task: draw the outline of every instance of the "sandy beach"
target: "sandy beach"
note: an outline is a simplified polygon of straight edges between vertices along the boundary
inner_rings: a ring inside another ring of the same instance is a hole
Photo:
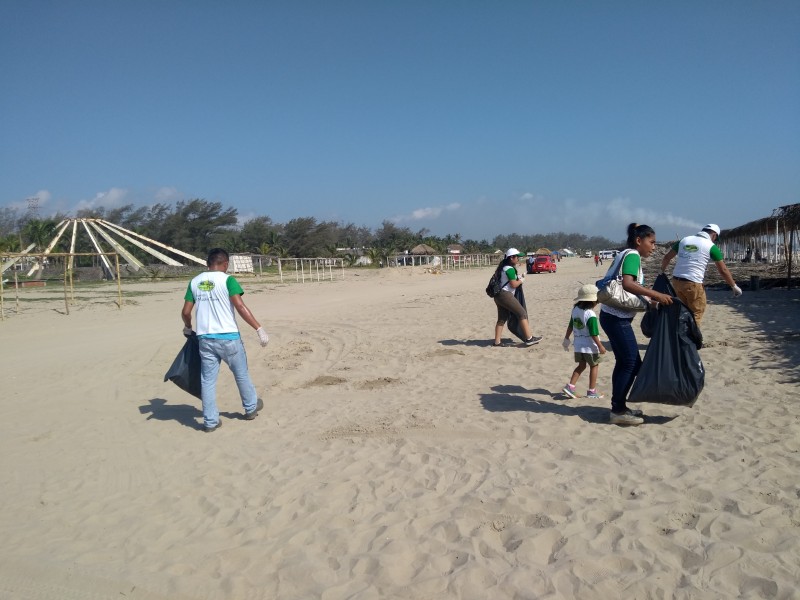
[[[251,374],[266,407],[255,421],[245,421],[232,377],[224,367],[217,388],[223,428],[204,434],[199,401],[162,379],[183,342],[179,315],[186,281],[126,283],[123,310],[116,306],[116,284],[80,294],[66,316],[62,292],[22,289],[19,314],[7,289],[2,339],[0,447],[0,598],[18,600],[426,599],[797,598],[800,575],[800,290],[763,290],[732,299],[729,291],[711,291],[704,323],[706,388],[692,409],[643,403],[648,422],[629,429],[607,424],[613,356],[601,366],[598,385],[606,400],[566,399],[560,392],[575,365],[561,343],[579,282],[592,282],[603,274],[589,259],[564,259],[555,274],[528,275],[524,288],[534,334],[545,336],[540,345],[525,349],[506,331],[507,347],[492,348],[495,304],[483,293],[491,268],[432,273],[421,267],[350,270],[334,281],[275,285],[241,276],[247,304],[271,335],[263,350],[251,329],[244,332]],[[577,387],[585,393],[586,374]]]

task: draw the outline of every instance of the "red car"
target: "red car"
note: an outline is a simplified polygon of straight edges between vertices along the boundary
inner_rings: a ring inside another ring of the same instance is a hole
[[[546,272],[555,273],[557,268],[555,262],[551,256],[535,256],[533,262],[529,264],[530,273],[539,273]]]

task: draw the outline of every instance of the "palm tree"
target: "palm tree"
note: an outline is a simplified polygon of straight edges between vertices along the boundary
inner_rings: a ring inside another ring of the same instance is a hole
[[[20,249],[19,238],[15,235],[7,235],[5,236],[0,236],[0,252],[18,252]]]
[[[32,220],[27,223],[23,229],[23,234],[30,242],[35,244],[37,250],[43,250],[47,244],[52,238],[55,227],[54,223],[50,221]]]
[[[382,249],[376,247],[372,247],[367,249],[366,253],[371,262],[372,266],[377,266],[379,262],[381,262],[383,258]]]

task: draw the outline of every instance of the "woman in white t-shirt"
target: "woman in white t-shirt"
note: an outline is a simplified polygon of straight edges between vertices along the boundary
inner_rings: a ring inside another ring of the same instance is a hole
[[[516,298],[513,291],[524,283],[524,275],[519,275],[516,268],[519,262],[519,257],[525,257],[524,253],[519,252],[516,248],[510,248],[506,252],[503,260],[498,267],[501,272],[501,281],[502,289],[494,298],[497,309],[497,319],[495,327],[495,337],[493,346],[497,347],[502,346],[502,335],[503,329],[510,315],[514,314],[519,321],[520,327],[525,338],[523,343],[527,346],[537,345],[542,338],[531,335],[527,311]]]
[[[626,404],[627,397],[642,363],[635,334],[632,327],[632,321],[637,312],[603,305],[600,314],[600,324],[610,341],[615,358],[615,364],[612,375],[612,390],[610,423],[620,425],[638,425],[644,422],[642,411],[630,410]],[[633,223],[628,226],[627,252],[619,254],[609,269],[609,273],[616,271],[619,261],[623,261],[620,271],[622,278],[622,287],[630,293],[650,298],[654,301],[667,305],[672,304],[672,297],[643,286],[644,280],[641,264],[641,258],[647,258],[654,250],[656,243],[655,231],[647,225],[638,225]]]

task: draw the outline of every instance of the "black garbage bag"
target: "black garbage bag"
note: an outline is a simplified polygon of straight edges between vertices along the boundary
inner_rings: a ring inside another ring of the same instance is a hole
[[[511,313],[508,319],[507,324],[509,330],[521,340],[525,342],[527,338],[523,332],[520,322],[517,316]],[[514,291],[514,296],[527,311],[524,294],[522,288],[523,286],[518,286]]]
[[[201,398],[201,362],[199,348],[199,341],[196,334],[192,332],[191,336],[187,336],[186,342],[181,350],[176,357],[171,366],[165,375],[164,381],[171,381],[181,389],[198,398]]]
[[[686,406],[692,406],[703,389],[705,372],[698,350],[702,345],[702,336],[693,315],[681,301],[675,298],[673,304],[668,306],[660,306],[654,312],[652,336],[640,369],[629,395],[628,401],[636,403],[646,402]]]
[[[657,314],[656,307],[652,305],[644,314],[640,326],[643,335],[648,338],[652,337],[652,333]],[[674,298],[676,294],[674,289],[665,273],[661,273],[656,278],[653,285],[653,290],[669,295]]]

